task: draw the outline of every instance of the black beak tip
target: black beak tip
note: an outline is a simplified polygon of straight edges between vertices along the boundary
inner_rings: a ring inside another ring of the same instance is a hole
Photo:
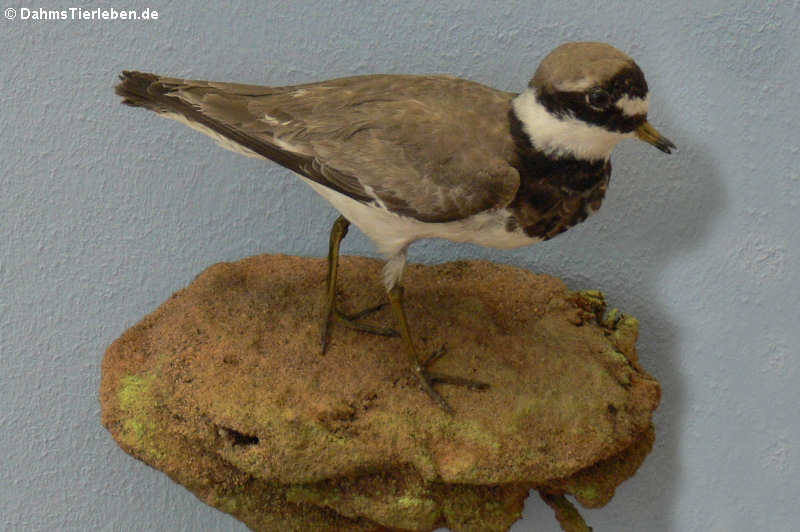
[[[677,151],[677,148],[674,143],[666,139],[662,139],[656,146],[658,149],[667,154],[671,154],[673,150]]]

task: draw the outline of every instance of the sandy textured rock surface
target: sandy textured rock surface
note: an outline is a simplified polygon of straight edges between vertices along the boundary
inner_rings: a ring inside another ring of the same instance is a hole
[[[104,357],[101,390],[103,422],[122,449],[172,477],[206,502],[237,517],[256,530],[431,530],[443,526],[462,531],[507,530],[519,516],[530,487],[554,495],[571,494],[586,507],[607,504],[618,484],[635,472],[653,443],[651,416],[659,401],[660,385],[638,365],[635,348],[637,320],[612,311],[606,315],[601,293],[572,293],[557,279],[487,262],[459,262],[433,266],[410,265],[405,279],[408,320],[420,347],[430,352],[446,344],[449,353],[435,364],[436,370],[491,383],[491,390],[481,392],[443,385],[438,388],[457,413],[451,416],[439,409],[415,384],[400,339],[373,336],[334,325],[327,354],[320,355],[319,338],[326,267],[323,259],[265,255],[212,266],[113,343]],[[343,310],[358,310],[384,300],[379,261],[343,256],[338,297]],[[384,326],[393,326],[388,307],[366,320]]]

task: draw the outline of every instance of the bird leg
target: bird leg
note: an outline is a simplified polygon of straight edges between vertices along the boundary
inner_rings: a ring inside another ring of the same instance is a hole
[[[404,288],[397,282],[388,292],[389,299],[396,320],[399,325],[400,334],[405,344],[412,371],[417,378],[424,391],[444,410],[448,413],[453,413],[453,410],[444,399],[433,387],[433,383],[443,383],[468,387],[479,390],[490,388],[487,383],[430,371],[427,368],[446,353],[444,346],[422,360],[419,355],[410,334],[404,307]]]
[[[326,295],[324,317],[321,335],[321,343],[322,353],[326,351],[329,335],[330,324],[335,319],[347,327],[369,333],[386,336],[398,336],[397,332],[389,328],[380,328],[360,323],[357,320],[384,307],[384,303],[365,309],[352,315],[348,315],[340,311],[335,304],[340,243],[347,234],[350,223],[344,216],[339,216],[334,223],[331,230],[328,258],[328,270],[326,284]]]

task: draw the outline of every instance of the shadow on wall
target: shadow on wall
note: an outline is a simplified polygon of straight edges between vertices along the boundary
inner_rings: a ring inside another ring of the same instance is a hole
[[[483,258],[561,277],[572,290],[599,289],[605,292],[610,307],[619,307],[640,320],[639,358],[645,368],[662,383],[662,403],[655,415],[656,445],[635,478],[622,484],[607,510],[580,509],[586,521],[597,530],[637,529],[643,526],[653,530],[671,530],[681,467],[679,458],[682,418],[688,410],[686,391],[678,366],[681,337],[675,318],[660,302],[669,301],[671,289],[664,286],[664,273],[677,258],[704,247],[715,218],[720,214],[727,199],[718,163],[713,160],[700,139],[689,138],[670,120],[662,118],[656,126],[678,145],[677,155],[665,156],[656,152],[645,162],[640,159],[652,149],[639,144],[632,150],[612,157],[614,167],[608,197],[602,208],[604,224],[598,226],[599,214],[552,241],[514,250],[498,252],[487,248],[436,241],[419,241],[411,247],[411,260],[429,263],[450,260],[460,257],[471,259]],[[550,523],[553,513],[534,493],[525,504],[524,518],[511,529],[522,532],[533,523]],[[690,272],[676,292],[696,291],[699,302],[703,299],[707,272]],[[667,110],[662,117],[675,115]]]
[[[595,287],[605,291],[611,306],[619,306],[637,317],[641,324],[638,350],[643,366],[662,383],[662,403],[655,416],[656,445],[636,477],[621,486],[615,499],[610,504],[626,509],[624,518],[632,528],[643,527],[654,530],[671,530],[681,467],[678,462],[681,435],[677,428],[686,425],[682,420],[688,409],[685,384],[681,378],[678,366],[681,332],[675,324],[675,319],[659,302],[669,299],[670,290],[663,286],[664,272],[674,259],[704,246],[715,218],[722,212],[727,197],[718,166],[700,142],[680,134],[679,129],[667,124],[662,127],[679,147],[679,154],[656,167],[644,167],[636,162],[633,169],[624,169],[624,175],[617,178],[617,188],[622,180],[637,179],[638,187],[631,187],[622,192],[624,200],[643,207],[634,211],[637,217],[618,222],[633,226],[634,242],[616,242],[613,229],[603,233],[608,236],[595,244],[591,259],[624,265],[616,270],[631,274],[608,279],[587,279],[569,272],[560,272],[572,289]],[[596,529],[603,530],[621,526],[619,513],[614,513],[615,522],[604,523],[602,517],[586,509],[584,516]],[[680,289],[684,291],[696,288],[698,301],[703,299],[704,271],[699,272]],[[526,505],[529,522],[541,522],[550,510],[542,504]]]

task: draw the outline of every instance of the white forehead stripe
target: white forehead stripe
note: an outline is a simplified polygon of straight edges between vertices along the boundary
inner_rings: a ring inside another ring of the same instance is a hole
[[[585,77],[577,80],[569,80],[558,83],[554,87],[557,91],[568,92],[582,92],[596,85],[597,81],[593,79]]]
[[[623,111],[624,114],[628,116],[643,115],[647,114],[649,106],[649,94],[644,98],[631,98],[627,95],[625,95],[616,102],[616,106]]]

